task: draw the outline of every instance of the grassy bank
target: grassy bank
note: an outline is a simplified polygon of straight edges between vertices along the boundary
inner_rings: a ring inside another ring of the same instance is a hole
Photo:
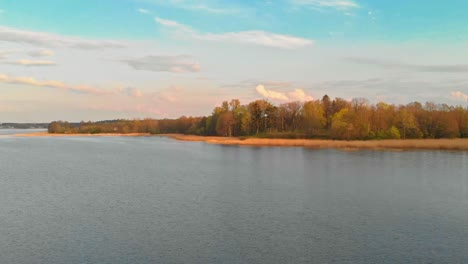
[[[355,149],[382,149],[405,150],[414,150],[418,149],[423,150],[461,150],[468,151],[468,139],[428,139],[394,140],[380,140],[358,141],[314,140],[316,139],[284,139],[250,138],[246,138],[210,137],[188,135],[168,134],[167,137],[178,140],[187,141],[198,141],[213,144],[215,144],[249,146],[273,146],[296,147],[321,148]]]

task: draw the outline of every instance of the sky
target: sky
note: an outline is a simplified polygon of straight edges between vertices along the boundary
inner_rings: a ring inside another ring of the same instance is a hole
[[[468,98],[468,0],[431,1],[417,0],[198,0],[0,0],[0,122],[48,122],[54,120],[89,121],[123,118],[175,118],[183,115],[192,116],[209,115],[214,107],[223,101],[238,98],[244,103],[259,99],[265,99],[277,104],[293,101],[320,99],[324,94],[349,100],[356,97],[364,97],[375,103],[382,101],[397,104],[406,104],[414,101],[443,103],[466,106]]]

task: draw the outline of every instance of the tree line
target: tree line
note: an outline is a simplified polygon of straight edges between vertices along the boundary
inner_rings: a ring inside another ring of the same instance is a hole
[[[332,99],[326,94],[322,99],[304,102],[292,102],[276,105],[266,100],[257,100],[244,105],[236,99],[225,101],[219,106],[215,107],[211,115],[200,117],[189,117],[183,116],[177,119],[112,120],[112,121],[69,123],[61,121],[55,121],[49,124],[49,133],[142,133],[161,134],[176,133],[206,136],[245,137],[253,136],[258,137],[285,138],[315,138],[349,140],[362,139],[453,138],[468,138],[468,110],[461,106],[450,106],[446,104],[437,104],[430,102],[423,104],[415,102],[405,105],[397,105],[384,103],[370,104],[368,100],[363,98],[356,98],[350,101],[339,98]]]

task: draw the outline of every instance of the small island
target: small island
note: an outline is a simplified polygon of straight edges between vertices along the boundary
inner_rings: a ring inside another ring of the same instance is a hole
[[[423,104],[416,102],[405,105],[395,105],[382,102],[373,105],[363,98],[359,98],[349,101],[339,98],[331,99],[326,95],[320,100],[301,102],[290,102],[276,106],[269,101],[259,100],[243,105],[236,99],[225,101],[219,107],[215,107],[211,115],[199,117],[182,117],[175,119],[156,119],[114,120],[73,123],[58,121],[51,122],[48,126],[48,133],[34,133],[17,136],[145,136],[158,135],[186,141],[202,141],[216,144],[258,146],[300,146],[314,148],[369,149],[423,149],[468,150],[468,110],[460,106],[439,105],[429,102]]]

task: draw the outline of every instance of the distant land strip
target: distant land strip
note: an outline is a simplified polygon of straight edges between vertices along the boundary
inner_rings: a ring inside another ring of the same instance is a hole
[[[257,100],[244,105],[237,99],[222,102],[219,106],[215,107],[209,116],[183,116],[176,119],[126,119],[80,122],[52,121],[47,127],[47,133],[28,134],[19,136],[140,136],[163,135],[174,139],[188,141],[200,141],[217,144],[251,146],[298,146],[310,148],[371,149],[393,149],[468,150],[468,107],[443,104],[413,102],[406,105],[395,105],[382,102],[371,104],[366,98],[357,98],[350,100],[339,98],[332,99],[326,94],[321,100],[299,101],[277,105],[265,100]]]

